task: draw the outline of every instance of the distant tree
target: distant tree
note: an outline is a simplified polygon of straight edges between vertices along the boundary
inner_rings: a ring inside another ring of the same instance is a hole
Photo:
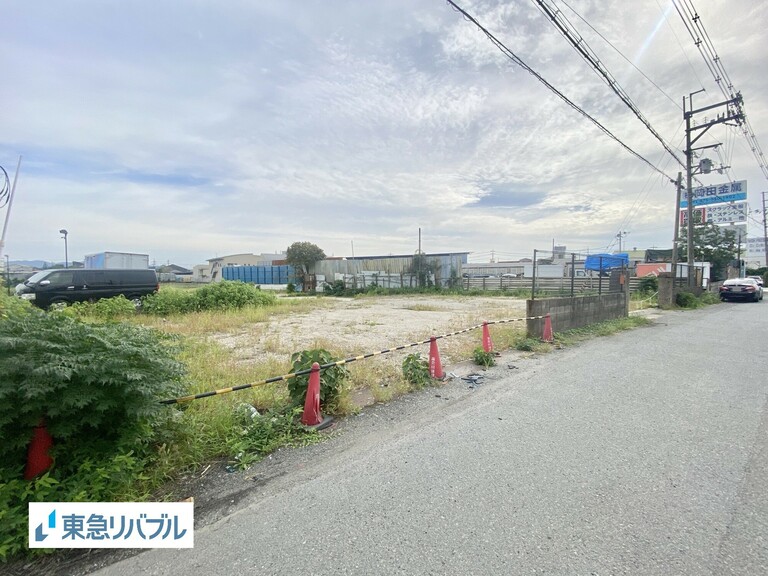
[[[431,287],[432,285],[431,275],[437,275],[439,267],[438,262],[434,259],[430,259],[422,252],[416,252],[413,257],[409,272],[417,276],[417,283],[419,287]]]
[[[315,263],[325,258],[326,256],[323,250],[313,243],[307,242],[296,242],[289,246],[286,252],[286,259],[289,264],[295,268],[299,276],[304,280]],[[306,290],[306,282],[303,282]]]
[[[736,231],[709,223],[699,226],[695,226],[693,230],[694,260],[700,262],[710,262],[712,269],[712,281],[725,279],[727,274],[727,268],[730,262],[737,258],[738,249]],[[680,252],[682,261],[687,261],[687,244],[684,240],[687,236],[687,229],[683,227],[680,234],[682,241]]]

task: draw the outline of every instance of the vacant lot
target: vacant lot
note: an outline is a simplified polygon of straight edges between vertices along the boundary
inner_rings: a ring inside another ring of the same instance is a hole
[[[501,297],[442,297],[415,295],[404,297],[318,298],[318,307],[308,312],[299,312],[277,317],[266,323],[249,325],[236,334],[219,334],[214,336],[217,341],[234,351],[240,361],[260,361],[272,356],[283,358],[298,350],[319,347],[326,348],[342,358],[376,351],[427,339],[431,337],[468,328],[486,321],[525,317],[525,300]],[[481,329],[467,334],[440,340],[439,344],[443,362],[466,360],[466,356],[462,358],[453,357],[481,344]],[[401,353],[386,356],[383,362],[401,362],[403,354],[418,351],[427,354],[429,346],[425,345]],[[512,324],[524,331],[525,322]]]

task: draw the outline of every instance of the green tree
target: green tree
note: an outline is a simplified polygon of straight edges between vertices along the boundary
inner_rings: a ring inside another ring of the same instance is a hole
[[[315,263],[325,258],[326,256],[323,250],[313,243],[307,242],[296,242],[288,247],[286,254],[286,259],[289,264],[293,266],[299,276],[304,280]],[[305,290],[307,285],[306,281],[304,281]]]
[[[439,267],[438,261],[434,259],[430,260],[423,252],[416,252],[413,257],[409,272],[417,276],[418,287],[431,287],[432,285],[431,275],[437,275]]]
[[[737,257],[737,236],[734,230],[708,223],[700,226],[695,226],[693,230],[694,260],[700,262],[710,262],[712,269],[712,281],[726,279],[728,264]],[[684,263],[687,259],[687,243],[683,239],[679,252]],[[680,234],[681,239],[687,238],[687,228],[683,227]]]

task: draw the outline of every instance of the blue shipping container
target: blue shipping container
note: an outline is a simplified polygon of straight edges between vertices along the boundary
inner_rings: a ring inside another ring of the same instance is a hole
[[[222,276],[223,280],[239,281],[262,285],[297,283],[294,270],[292,266],[284,265],[279,266],[233,266],[223,267]]]

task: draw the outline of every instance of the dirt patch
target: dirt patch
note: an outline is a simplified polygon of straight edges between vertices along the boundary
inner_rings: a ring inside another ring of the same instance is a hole
[[[483,322],[525,317],[525,300],[500,297],[491,298],[475,297],[439,297],[416,295],[404,297],[326,298],[322,308],[277,318],[265,324],[252,325],[240,333],[212,335],[215,340],[233,351],[240,361],[260,361],[273,356],[284,358],[294,352],[311,348],[325,348],[341,357],[357,356],[412,343],[475,326]],[[441,354],[450,362],[466,359],[450,357],[459,349],[464,349],[474,341],[480,346],[481,335],[479,330],[440,341]],[[414,348],[408,352],[418,351],[426,353],[428,349]],[[524,330],[524,322],[520,322],[520,328]]]

